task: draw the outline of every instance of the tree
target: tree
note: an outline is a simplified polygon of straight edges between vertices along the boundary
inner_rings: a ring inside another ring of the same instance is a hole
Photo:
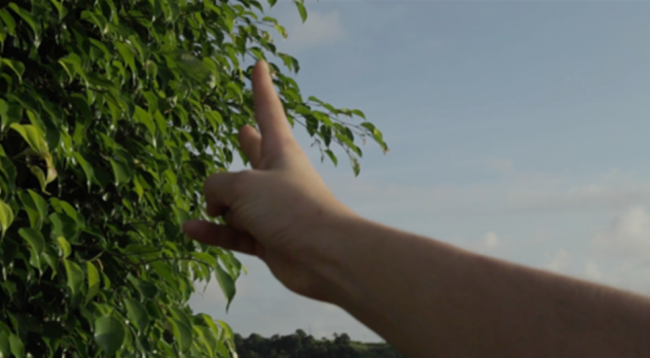
[[[340,334],[342,335],[337,335],[335,332],[334,337],[334,343],[338,345],[349,345],[351,341],[350,337],[345,333]]]
[[[337,164],[329,144],[339,143],[349,156],[356,175],[361,151],[354,140],[368,135],[387,150],[381,134],[358,110],[338,109],[312,96],[305,100],[291,75],[299,70],[298,60],[276,50],[270,29],[286,36],[285,30],[275,19],[264,16],[265,8],[255,0],[16,0],[0,4],[0,253],[0,355],[47,357],[170,356],[227,357],[234,348],[233,333],[225,322],[200,314],[193,314],[187,303],[197,281],[208,281],[214,274],[229,303],[235,295],[235,282],[243,268],[231,252],[190,242],[179,229],[188,218],[206,218],[201,191],[203,179],[211,172],[227,170],[235,153],[244,157],[236,138],[239,127],[253,123],[252,96],[248,86],[252,68],[244,65],[246,59],[269,58],[277,86],[292,125],[301,124],[318,142],[320,151]],[[307,15],[301,0],[295,0],[303,20]],[[286,75],[274,61],[279,59],[288,70]]]
[[[279,358],[283,357],[296,358],[308,357],[313,358],[353,358],[372,357],[376,358],[383,357],[402,357],[391,346],[383,345],[377,349],[377,347],[357,342],[353,344],[348,335],[344,333],[340,335],[334,334],[334,340],[329,340],[326,338],[315,340],[311,335],[307,336],[302,329],[293,334],[285,336],[274,335],[268,339],[261,337],[256,334],[251,334],[246,340],[237,335],[235,340],[237,347],[237,351],[240,358],[253,358],[257,357],[274,358]]]

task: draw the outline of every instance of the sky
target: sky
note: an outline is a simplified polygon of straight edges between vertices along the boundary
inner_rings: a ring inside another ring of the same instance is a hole
[[[294,127],[295,136],[337,198],[361,215],[374,221],[501,259],[650,295],[650,16],[650,2],[598,1],[448,1],[306,0],[309,18],[303,25],[292,3],[280,1],[269,13],[287,27],[289,38],[277,42],[278,48],[297,57],[302,67],[296,78],[304,96],[314,95],[336,106],[361,109],[382,132],[391,151],[385,155],[373,141],[362,147],[361,174],[355,178],[342,149],[333,147],[340,160],[337,168],[329,160],[321,163],[319,151],[302,126]],[[289,334],[300,328],[318,338],[346,332],[355,340],[380,342],[381,338],[336,306],[307,299],[285,289],[258,259],[238,255],[249,272],[237,281],[237,294],[227,314],[226,302],[216,282],[190,300],[191,308],[227,322],[240,334]],[[245,166],[237,159],[230,171],[245,170]]]

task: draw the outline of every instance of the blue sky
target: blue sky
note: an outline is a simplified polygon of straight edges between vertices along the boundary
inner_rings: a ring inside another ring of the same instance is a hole
[[[299,58],[302,69],[296,78],[305,95],[315,95],[338,106],[363,109],[368,119],[381,129],[391,150],[386,156],[373,142],[365,144],[360,177],[354,178],[342,150],[335,150],[341,160],[337,169],[329,162],[320,163],[319,152],[301,126],[293,131],[336,197],[367,218],[496,257],[650,295],[650,16],[650,2],[530,1],[443,2],[429,1],[306,1],[310,19],[303,25],[291,3],[281,1],[270,13],[287,26],[290,39],[278,42],[278,48]],[[240,333],[287,334],[301,328],[319,337],[346,331],[353,339],[372,341],[380,338],[337,307],[302,298],[283,288],[257,259],[240,257],[250,272],[238,281],[238,292],[229,313],[225,315],[225,301],[216,284],[191,300],[192,308],[228,322]],[[239,161],[230,170],[245,169]]]

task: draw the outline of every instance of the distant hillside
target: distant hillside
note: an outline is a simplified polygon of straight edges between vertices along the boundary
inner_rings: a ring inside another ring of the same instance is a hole
[[[267,339],[256,334],[251,334],[248,338],[244,338],[238,334],[235,335],[235,342],[239,358],[405,358],[387,343],[366,343],[351,341],[347,334],[334,334],[334,339],[317,339],[301,330],[297,330],[294,334],[283,336],[275,335]]]

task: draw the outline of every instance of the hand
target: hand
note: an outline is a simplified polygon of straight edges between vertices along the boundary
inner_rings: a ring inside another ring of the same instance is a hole
[[[239,133],[240,144],[254,169],[233,173],[216,173],[208,177],[204,185],[208,214],[214,217],[223,215],[228,225],[224,226],[205,221],[193,220],[185,223],[183,229],[186,235],[200,242],[247,254],[256,255],[268,265],[274,275],[287,287],[297,293],[316,299],[325,299],[313,274],[314,264],[324,243],[313,239],[314,231],[332,224],[335,218],[356,216],[351,210],[335,198],[313,167],[293,136],[280,100],[275,90],[265,62],[261,61],[256,64],[253,74],[253,87],[256,119],[262,136],[251,126],[243,126]]]

